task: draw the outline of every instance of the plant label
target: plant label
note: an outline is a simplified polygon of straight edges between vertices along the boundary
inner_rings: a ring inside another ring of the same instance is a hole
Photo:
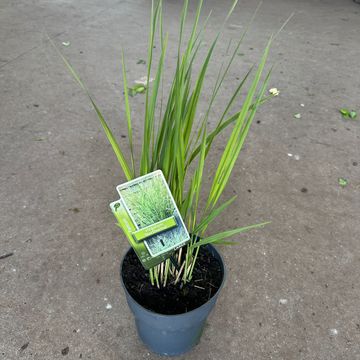
[[[162,172],[158,170],[117,186],[117,189],[120,195],[120,200],[111,203],[110,206],[116,218],[143,265],[147,269],[157,265],[172,255],[175,250],[184,245],[189,241],[190,237]]]

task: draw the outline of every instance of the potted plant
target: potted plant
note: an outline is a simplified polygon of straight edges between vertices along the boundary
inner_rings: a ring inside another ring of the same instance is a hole
[[[91,95],[67,60],[63,57],[64,62],[78,83],[87,93],[127,180],[147,174],[158,169],[162,171],[191,237],[190,241],[176,252],[174,256],[147,271],[141,265],[132,248],[127,251],[121,263],[120,276],[130,308],[134,314],[139,335],[146,345],[155,352],[165,355],[176,355],[188,351],[199,341],[205,321],[216,301],[225,279],[225,267],[220,254],[213,245],[234,245],[236,241],[227,240],[232,236],[267,224],[263,223],[233,229],[208,235],[208,226],[233,203],[236,197],[221,201],[221,196],[227,185],[257,110],[261,104],[278,93],[273,88],[269,95],[265,94],[272,69],[263,74],[272,38],[268,42],[259,63],[250,68],[241,80],[225,105],[215,127],[208,129],[208,120],[216,98],[246,33],[246,29],[234,47],[225,66],[220,68],[204,114],[199,115],[197,111],[209,65],[224,26],[234,9],[237,1],[232,6],[219,32],[211,43],[196,75],[193,70],[193,64],[199,61],[199,49],[203,44],[203,37],[208,17],[202,26],[199,22],[202,4],[200,0],[188,39],[184,42],[184,32],[189,0],[185,0],[181,15],[176,68],[166,100],[161,91],[165,63],[168,35],[163,32],[162,11],[162,1],[152,3],[146,80],[139,92],[144,92],[145,100],[145,118],[143,124],[142,148],[137,169],[137,157],[133,147],[132,116],[129,96],[137,93],[128,86],[124,55],[122,57],[122,66],[125,112],[130,152],[127,158]],[[203,175],[207,157],[218,135],[223,133],[224,129],[231,130],[215,172],[211,174],[212,183],[209,189],[203,189]],[[154,51],[158,52],[158,61],[154,67]],[[242,103],[233,111],[233,106],[239,103],[242,95]]]

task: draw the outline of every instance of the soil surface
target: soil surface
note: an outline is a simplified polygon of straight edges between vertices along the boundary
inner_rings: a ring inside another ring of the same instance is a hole
[[[164,288],[159,288],[151,285],[148,271],[144,269],[134,251],[132,250],[127,254],[124,260],[122,274],[124,283],[131,296],[140,304],[147,309],[157,313],[171,315],[185,313],[199,307],[209,300],[218,290],[222,282],[223,274],[220,263],[206,248],[202,247],[199,252],[196,264],[194,268],[192,281],[184,285],[181,283],[174,285],[173,281]]]

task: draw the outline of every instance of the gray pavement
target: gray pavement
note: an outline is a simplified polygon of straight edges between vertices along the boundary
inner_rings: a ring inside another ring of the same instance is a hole
[[[48,33],[76,68],[93,93],[122,144],[126,146],[121,84],[120,55],[122,46],[126,54],[129,81],[145,75],[145,66],[136,62],[146,57],[146,50],[150,1],[80,0],[2,0],[0,4],[0,181],[1,212],[0,255],[14,253],[0,262],[0,359],[120,359],[124,360],[157,359],[139,341],[119,280],[119,261],[128,247],[107,206],[117,197],[115,186],[125,180],[86,97],[71,78],[47,40]],[[282,93],[260,110],[225,196],[238,193],[238,201],[211,229],[216,231],[266,220],[273,222],[266,228],[241,236],[238,247],[222,249],[229,272],[226,285],[198,346],[190,353],[178,359],[229,360],[248,359],[360,359],[360,243],[359,239],[360,121],[344,121],[336,110],[342,107],[359,109],[360,6],[349,0],[274,0],[264,2],[230,73],[211,120],[212,125],[236,83],[233,79],[244,74],[248,66],[258,59],[269,34],[277,30],[291,12],[296,14],[273,45],[270,62],[277,64],[270,84]],[[225,58],[228,39],[237,37],[256,7],[256,1],[244,0],[236,10],[225,30],[214,61],[205,95],[210,95],[217,68]],[[165,25],[171,34],[166,73],[174,71],[175,42],[181,1],[165,1]],[[213,9],[208,36],[210,42],[232,1],[205,1],[205,13]],[[133,98],[135,121],[136,150],[140,149],[144,96]],[[207,180],[223,147],[220,140],[209,158]],[[338,183],[340,176],[348,179],[349,185],[342,189]],[[294,113],[301,113],[301,119],[294,119]],[[66,48],[61,42],[71,42]]]

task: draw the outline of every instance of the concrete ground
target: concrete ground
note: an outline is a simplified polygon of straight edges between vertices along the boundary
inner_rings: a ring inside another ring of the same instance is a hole
[[[1,115],[0,145],[1,211],[0,255],[14,253],[0,260],[0,359],[157,359],[139,341],[119,280],[119,261],[128,247],[108,208],[108,203],[118,198],[114,187],[125,180],[87,99],[69,75],[47,39],[48,33],[73,64],[95,96],[123,146],[126,147],[125,126],[121,96],[120,49],[124,47],[130,82],[145,74],[145,66],[136,62],[146,57],[146,49],[150,1],[82,0],[2,0],[0,6],[0,93]],[[235,85],[235,78],[243,75],[249,65],[258,59],[268,36],[294,11],[295,15],[273,45],[270,62],[277,65],[271,83],[282,93],[260,110],[224,198],[238,193],[237,203],[212,227],[213,232],[270,219],[273,224],[240,237],[238,247],[222,249],[229,272],[226,285],[198,346],[181,359],[314,359],[321,360],[360,359],[360,292],[359,191],[360,181],[359,120],[343,120],[337,109],[344,107],[359,109],[360,6],[349,0],[275,0],[264,2],[230,73],[211,119],[213,125]],[[229,39],[236,39],[256,7],[256,1],[243,0],[226,26],[208,77],[210,84],[216,76],[216,70],[225,58]],[[166,68],[170,74],[174,70],[175,42],[181,1],[167,0],[165,6],[165,25],[171,34]],[[232,1],[205,1],[205,13],[213,9],[208,35],[210,42]],[[144,96],[138,95],[132,100],[135,122],[136,150],[140,149]],[[207,176],[209,179],[224,144],[220,140],[210,157]],[[211,85],[206,87],[202,110],[211,91]],[[342,177],[349,181],[343,189],[337,182]]]

